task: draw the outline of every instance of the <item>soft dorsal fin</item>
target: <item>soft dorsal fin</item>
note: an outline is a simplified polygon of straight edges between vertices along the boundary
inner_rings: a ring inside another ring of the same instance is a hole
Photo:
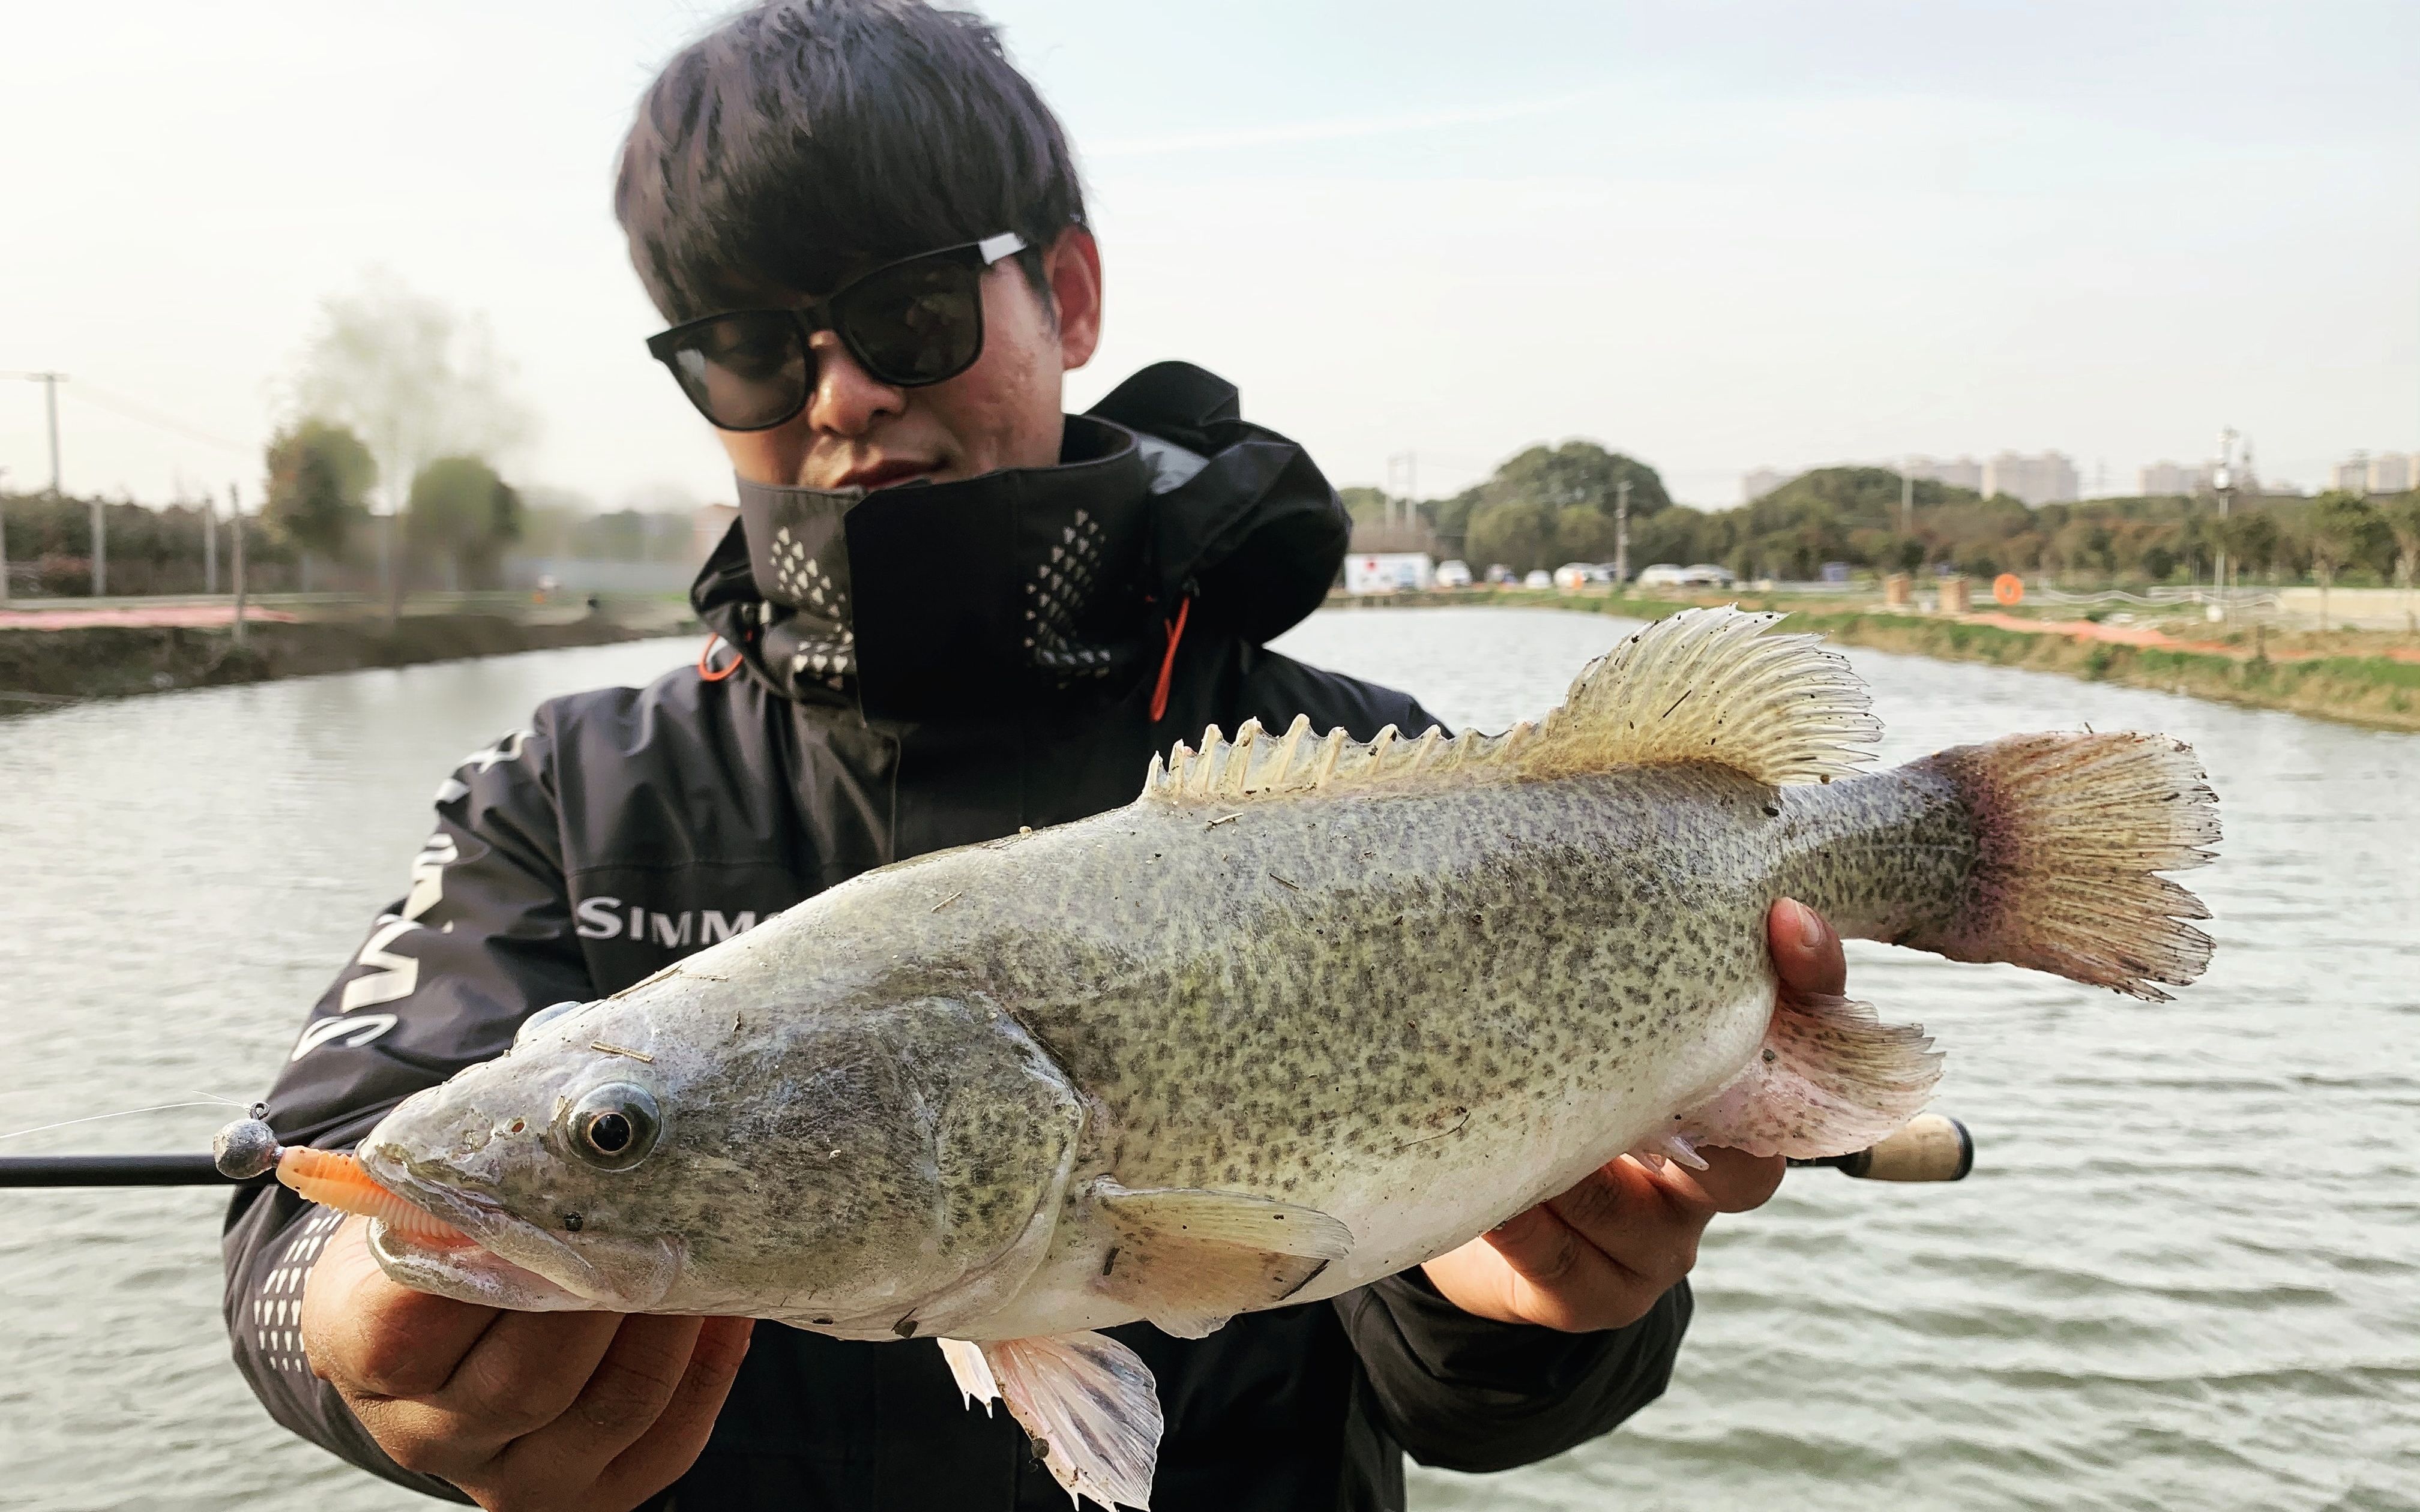
[[[1155,755],[1142,797],[1174,804],[1227,804],[1307,793],[1463,781],[1543,779],[1642,764],[1699,761],[1724,764],[1769,785],[1828,779],[1854,772],[1880,733],[1866,689],[1845,660],[1810,635],[1767,636],[1781,614],[1688,609],[1634,633],[1579,672],[1561,704],[1540,723],[1521,722],[1498,736],[1471,732],[1451,737],[1435,728],[1407,738],[1389,726],[1370,742],[1351,742],[1342,729],[1315,736],[1303,717],[1276,738],[1249,720],[1229,741],[1212,725],[1197,750],[1180,743],[1164,762]]]
[[[1515,759],[1524,778],[1559,777],[1619,766],[1689,761],[1720,763],[1771,785],[1819,780],[1853,774],[1881,733],[1866,687],[1845,660],[1811,635],[1767,636],[1783,615],[1729,609],[1684,610],[1636,632],[1581,671],[1559,705]]]

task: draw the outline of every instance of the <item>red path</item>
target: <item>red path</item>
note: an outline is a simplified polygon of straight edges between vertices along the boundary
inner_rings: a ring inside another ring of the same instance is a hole
[[[2026,620],[1992,610],[1964,615],[1965,621],[2027,634],[2062,634],[2077,639],[2157,649],[2211,655],[2237,660],[2251,660],[2251,651],[2221,642],[2182,640],[2148,626],[2090,622]],[[2279,649],[2265,653],[2271,661],[2298,661],[2321,658],[2337,653]],[[2354,655],[2378,655],[2393,660],[2420,663],[2420,648],[2395,648]]]
[[[31,610],[0,609],[0,629],[55,629],[95,627],[179,627],[201,628],[232,625],[235,617],[232,606],[208,605],[165,605],[154,607],[95,609],[49,609]],[[295,623],[299,617],[290,612],[248,605],[244,616],[247,623]]]

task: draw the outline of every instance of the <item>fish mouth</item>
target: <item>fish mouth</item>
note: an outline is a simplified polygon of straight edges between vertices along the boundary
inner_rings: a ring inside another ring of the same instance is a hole
[[[408,1286],[469,1302],[526,1311],[579,1310],[644,1311],[661,1301],[680,1273],[681,1245],[675,1239],[592,1241],[609,1265],[511,1211],[501,1202],[458,1184],[460,1176],[437,1163],[433,1179],[397,1144],[378,1139],[375,1133],[357,1151],[365,1172],[381,1187],[464,1233],[470,1245],[432,1243],[382,1223],[374,1231],[372,1250],[391,1277]]]
[[[479,1305],[519,1311],[597,1310],[597,1304],[473,1242],[433,1245],[381,1220],[373,1224],[368,1246],[388,1278],[413,1289]]]

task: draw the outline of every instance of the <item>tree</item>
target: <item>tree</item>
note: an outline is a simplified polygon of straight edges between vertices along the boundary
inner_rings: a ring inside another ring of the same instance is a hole
[[[413,292],[386,271],[373,270],[354,293],[323,299],[318,326],[310,338],[291,386],[302,411],[345,422],[360,433],[380,461],[389,515],[399,514],[404,489],[438,456],[495,456],[518,443],[532,427],[529,414],[507,392],[507,366],[495,354],[485,323]],[[397,563],[390,583],[399,602],[404,576]]]
[[[503,548],[521,534],[520,497],[485,462],[475,457],[455,456],[431,461],[413,480],[404,520],[406,539],[415,552],[442,556],[454,562],[462,586],[489,586],[494,583]]]
[[[1541,505],[1554,514],[1574,506],[1590,507],[1610,521],[1615,515],[1621,483],[1629,482],[1628,512],[1634,524],[1670,506],[1671,501],[1658,472],[1648,465],[1588,440],[1575,440],[1557,447],[1532,446],[1502,463],[1486,482],[1433,506],[1436,529],[1442,533],[1475,532],[1478,517],[1489,509],[1507,504]],[[1484,555],[1474,546],[1468,548],[1474,560]]]
[[[1469,518],[1466,548],[1469,561],[1506,564],[1517,573],[1554,564],[1548,561],[1555,544],[1556,512],[1536,502],[1510,501],[1487,505]]]
[[[266,449],[267,482],[262,521],[273,536],[301,551],[333,559],[341,556],[351,532],[367,515],[365,498],[379,477],[378,466],[359,436],[344,424],[307,417],[278,432]]]
[[[2273,569],[2278,554],[2280,535],[2274,517],[2265,511],[2248,511],[2228,517],[2219,533],[2219,541],[2241,570],[2250,570],[2265,575]]]
[[[2309,511],[2306,525],[2312,573],[2320,590],[2319,630],[2325,631],[2328,625],[2328,596],[2337,571],[2359,556],[2377,517],[2364,498],[2349,491],[2332,490],[2317,496]]]
[[[2412,634],[2420,635],[2420,610],[2414,604],[2415,579],[2420,579],[2420,489],[2407,493],[2381,507],[2378,511],[2395,544],[2394,577],[2405,598],[2408,628]]]
[[[1340,498],[1355,525],[1382,522],[1388,514],[1390,499],[1381,489],[1366,486],[1347,486],[1338,490]]]

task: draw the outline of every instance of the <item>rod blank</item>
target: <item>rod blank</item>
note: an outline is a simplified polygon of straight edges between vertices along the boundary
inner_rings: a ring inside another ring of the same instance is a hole
[[[175,1154],[71,1155],[0,1157],[0,1188],[251,1185],[273,1179],[271,1172],[239,1180],[221,1174],[210,1153]],[[1960,1121],[1943,1115],[1927,1113],[1871,1149],[1838,1156],[1791,1162],[1792,1165],[1831,1166],[1858,1179],[1896,1181],[1956,1181],[1967,1177],[1975,1164],[1973,1136]]]
[[[0,1188],[124,1187],[131,1186],[228,1186],[257,1183],[233,1181],[219,1173],[209,1153],[62,1155],[0,1157]]]

